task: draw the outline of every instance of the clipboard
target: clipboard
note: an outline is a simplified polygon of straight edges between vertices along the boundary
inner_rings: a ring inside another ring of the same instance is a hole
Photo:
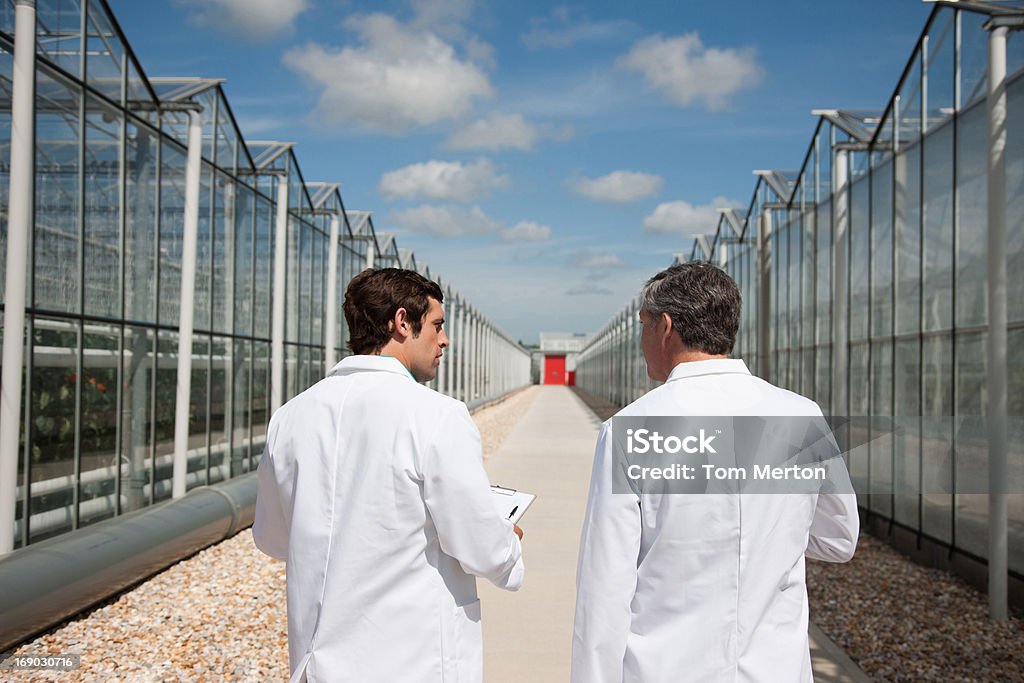
[[[533,494],[499,486],[491,486],[496,508],[503,518],[517,524],[536,498]]]

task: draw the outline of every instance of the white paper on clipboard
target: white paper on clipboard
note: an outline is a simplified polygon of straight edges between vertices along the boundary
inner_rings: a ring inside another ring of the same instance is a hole
[[[492,486],[496,508],[501,515],[514,523],[518,523],[537,496],[533,494],[499,486]]]

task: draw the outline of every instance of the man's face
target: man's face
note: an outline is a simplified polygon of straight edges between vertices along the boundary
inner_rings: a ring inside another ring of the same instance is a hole
[[[427,382],[435,378],[443,350],[448,346],[449,341],[443,327],[445,321],[443,307],[435,298],[429,298],[429,308],[423,319],[419,335],[408,338],[406,345],[406,358],[409,364],[409,369],[417,382]]]
[[[650,378],[656,381],[664,381],[668,375],[663,370],[665,352],[661,343],[661,337],[664,332],[663,316],[654,314],[646,310],[641,309],[638,314],[641,326],[640,345],[647,367],[647,373]]]

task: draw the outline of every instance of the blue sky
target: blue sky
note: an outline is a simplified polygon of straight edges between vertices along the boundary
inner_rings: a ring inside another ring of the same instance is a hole
[[[378,231],[393,233],[504,330],[528,343],[541,331],[594,332],[628,301],[646,278],[669,263],[673,253],[691,249],[690,234],[714,230],[716,206],[746,207],[754,187],[753,168],[797,169],[814,128],[813,108],[881,109],[886,104],[931,8],[918,0],[682,0],[644,3],[598,2],[567,4],[419,0],[367,3],[348,0],[173,0],[167,3],[108,0],[148,76],[220,76],[245,138],[292,140],[306,180],[340,182],[347,209],[372,210]]]

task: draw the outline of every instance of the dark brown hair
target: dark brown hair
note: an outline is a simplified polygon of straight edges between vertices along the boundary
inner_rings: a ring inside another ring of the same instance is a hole
[[[734,280],[720,268],[708,262],[688,262],[669,267],[649,279],[641,293],[641,308],[657,315],[668,313],[675,329],[687,347],[714,355],[727,355],[731,353],[738,331],[742,297]]]
[[[414,271],[395,268],[367,269],[353,277],[346,290],[343,309],[350,335],[348,346],[354,354],[371,354],[381,349],[391,337],[390,322],[399,308],[405,308],[414,336],[418,336],[422,328],[422,323],[429,309],[429,298],[443,302],[443,294],[439,285]]]

